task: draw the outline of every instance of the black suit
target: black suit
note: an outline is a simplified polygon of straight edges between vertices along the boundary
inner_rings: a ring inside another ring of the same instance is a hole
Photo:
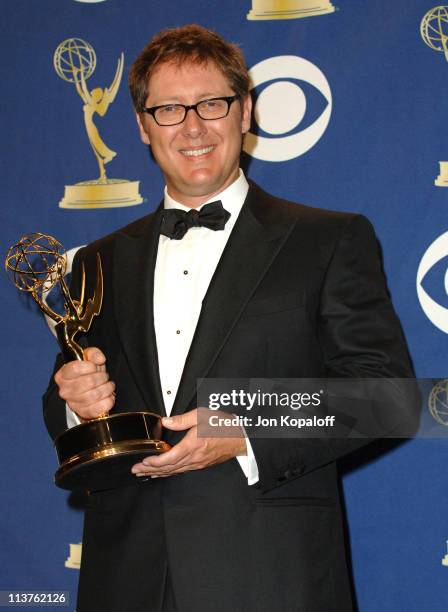
[[[345,555],[335,459],[366,442],[362,440],[340,441],[253,438],[252,443],[261,479],[250,488],[236,460],[198,471],[90,495],[86,514],[78,612],[140,612],[160,609],[168,567],[178,612],[272,612],[276,610],[311,612],[344,612],[352,609]],[[207,293],[173,408],[173,415],[194,408],[197,378],[394,377],[409,377],[412,373],[400,326],[388,297],[371,225],[362,216],[318,210],[276,199],[252,185]],[[97,251],[103,260],[105,293],[102,312],[92,326],[88,343],[104,350],[111,379],[117,383],[117,411],[147,409],[164,414],[153,324],[153,281],[161,209],[80,251],[75,262],[75,278],[81,258],[93,272]],[[45,418],[53,438],[65,427],[65,409],[52,383],[45,397]],[[175,443],[184,433],[165,432],[167,441]],[[403,419],[410,408],[402,403]]]

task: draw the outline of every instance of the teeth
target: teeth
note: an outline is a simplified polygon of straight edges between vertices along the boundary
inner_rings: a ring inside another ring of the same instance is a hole
[[[201,149],[189,150],[182,150],[181,153],[185,156],[199,156],[208,153],[212,151],[214,147],[212,146],[208,146],[210,147],[205,147]]]

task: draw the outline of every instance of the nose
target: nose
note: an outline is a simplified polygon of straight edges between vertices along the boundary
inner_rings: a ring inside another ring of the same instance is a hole
[[[206,132],[206,128],[205,121],[201,119],[194,109],[188,109],[185,119],[183,123],[183,131],[185,135],[196,138],[202,135]]]

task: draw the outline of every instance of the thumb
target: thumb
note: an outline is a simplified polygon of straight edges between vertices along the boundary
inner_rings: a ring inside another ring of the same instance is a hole
[[[189,429],[197,425],[197,410],[193,410],[183,414],[167,417],[162,417],[162,425],[166,428],[175,431],[181,431]]]
[[[106,362],[106,358],[103,352],[99,348],[93,347],[89,347],[83,351],[85,360],[89,361],[93,363],[98,366],[103,366]]]

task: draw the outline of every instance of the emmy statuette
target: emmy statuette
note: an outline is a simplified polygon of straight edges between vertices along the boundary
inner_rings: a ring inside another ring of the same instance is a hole
[[[439,5],[429,10],[424,16],[420,25],[420,33],[423,40],[428,47],[435,51],[443,53],[446,61],[448,61],[448,6],[441,6]],[[448,161],[439,161],[439,174],[434,181],[435,186],[442,187],[448,187]]]
[[[77,489],[92,490],[112,488],[136,482],[136,476],[130,472],[131,466],[140,461],[146,456],[167,451],[171,447],[160,439],[162,428],[160,416],[146,411],[104,415],[84,422],[65,431],[56,438],[55,445],[60,467],[55,474],[55,484],[62,488],[72,490]],[[66,267],[66,258],[62,245],[52,237],[44,234],[34,233],[23,237],[8,250],[5,265],[12,281],[19,290],[29,292],[43,313],[54,321],[57,338],[65,361],[84,360],[84,351],[75,339],[78,334],[88,332],[95,316],[100,315],[103,293],[103,278],[101,260],[98,253],[95,288],[92,297],[85,296],[86,277],[83,263],[81,273],[81,288],[79,300],[72,298],[64,278]],[[64,314],[57,313],[42,299],[42,295],[57,285],[60,289],[64,304]]]
[[[96,67],[96,56],[95,51],[89,43],[81,39],[71,38],[60,43],[54,52],[53,63],[57,75],[66,82],[73,84],[83,104],[84,123],[89,142],[98,165],[99,174],[98,178],[79,182],[73,185],[66,185],[64,196],[58,205],[62,208],[73,209],[110,208],[137,205],[144,201],[139,193],[139,182],[107,177],[105,166],[113,160],[117,153],[108,147],[101,137],[99,130],[94,121],[95,117],[103,118],[116,98],[122,78],[124,63],[123,52],[119,57],[115,74],[111,84],[107,87],[95,87],[89,91],[87,81],[92,75]]]
[[[252,8],[247,15],[247,20],[266,20],[289,19],[294,19],[312,16],[316,16],[334,12],[336,9],[329,0],[252,0]]]

